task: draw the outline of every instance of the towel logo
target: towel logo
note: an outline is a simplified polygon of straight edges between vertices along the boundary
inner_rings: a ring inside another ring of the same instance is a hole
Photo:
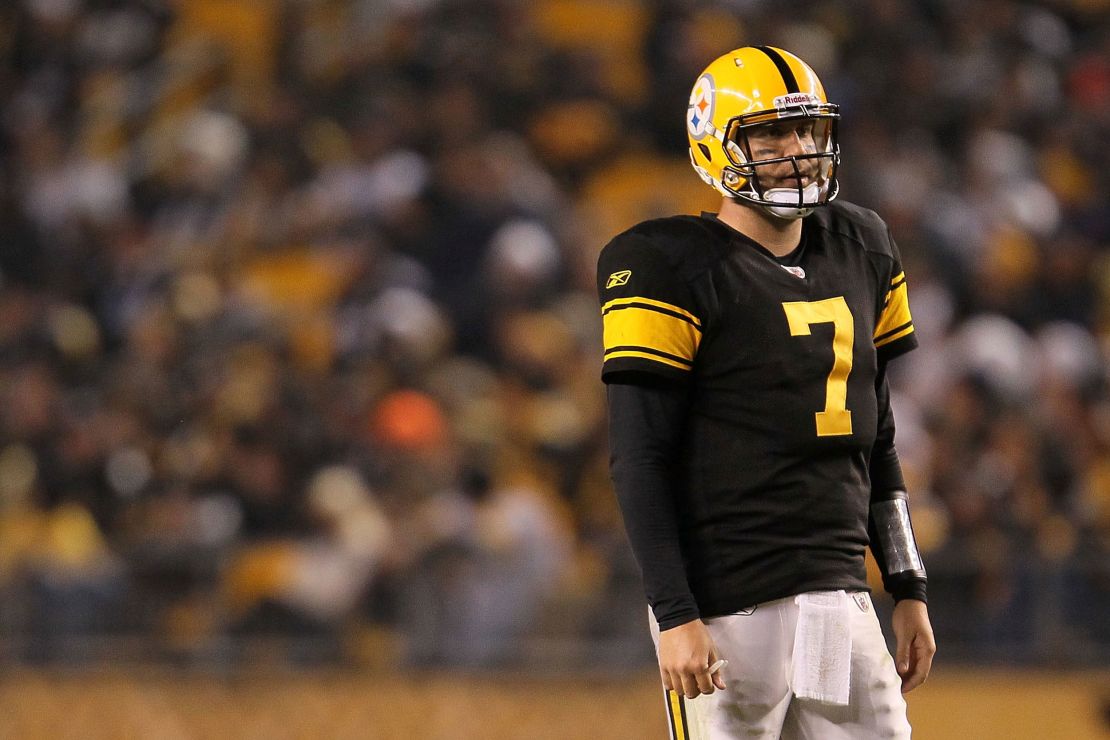
[[[624,285],[627,283],[631,275],[631,270],[624,270],[613,273],[609,277],[606,285],[606,289]]]
[[[851,594],[851,596],[860,610],[865,613],[869,611],[869,601],[867,595],[862,592],[856,592]]]

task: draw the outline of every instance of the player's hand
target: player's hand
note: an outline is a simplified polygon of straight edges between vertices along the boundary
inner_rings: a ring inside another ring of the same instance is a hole
[[[897,645],[895,658],[897,671],[902,679],[901,692],[907,693],[922,684],[928,676],[936,649],[934,637],[925,603],[915,599],[904,599],[896,604],[893,612],[892,623]]]
[[[712,694],[715,689],[726,689],[720,669],[711,675],[709,669],[719,658],[714,642],[703,622],[699,618],[690,622],[661,632],[659,642],[659,660],[661,677],[665,688],[674,690],[692,699],[701,694]]]

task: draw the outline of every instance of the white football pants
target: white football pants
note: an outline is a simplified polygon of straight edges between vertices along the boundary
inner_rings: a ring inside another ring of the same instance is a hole
[[[791,690],[792,659],[799,608],[793,597],[763,603],[751,611],[704,620],[721,657],[730,662],[722,671],[727,688],[689,700],[674,692],[665,692],[670,737],[674,740],[731,740],[743,738],[781,738],[785,740],[869,740],[873,738],[910,738],[911,731],[900,689],[901,681],[887,647],[868,593],[853,593],[850,623],[852,641],[849,704],[841,706],[795,697]],[[658,650],[658,626],[649,613],[652,636]]]

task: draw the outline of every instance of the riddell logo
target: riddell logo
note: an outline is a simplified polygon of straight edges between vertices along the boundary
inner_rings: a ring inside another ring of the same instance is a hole
[[[775,97],[773,102],[776,107],[784,107],[797,105],[818,104],[820,101],[818,97],[809,93],[796,93]]]

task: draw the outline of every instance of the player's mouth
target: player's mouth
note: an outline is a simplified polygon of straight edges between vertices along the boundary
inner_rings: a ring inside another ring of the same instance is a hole
[[[793,174],[786,176],[768,176],[766,175],[759,177],[760,185],[767,189],[804,189],[817,181],[816,172],[815,168],[810,172],[803,172],[800,178]]]

